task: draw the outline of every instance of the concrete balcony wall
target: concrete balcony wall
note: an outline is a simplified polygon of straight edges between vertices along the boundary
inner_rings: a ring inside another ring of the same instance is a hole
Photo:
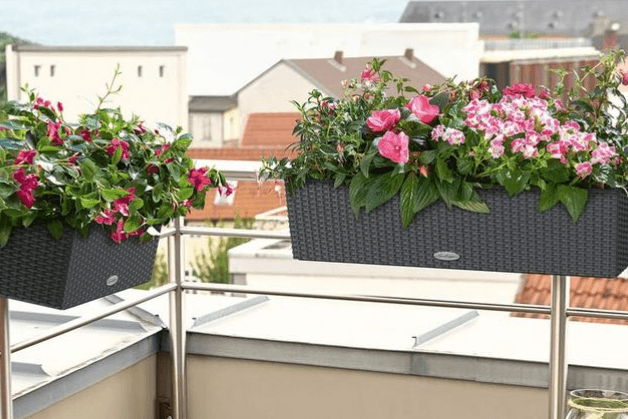
[[[332,419],[403,419],[414,417],[448,419],[489,419],[496,418],[523,419],[546,417],[548,410],[548,397],[546,389],[507,385],[499,385],[465,381],[320,367],[296,365],[201,356],[189,356],[188,372],[189,414],[191,418],[200,419],[252,418],[261,419],[323,418]]]
[[[145,359],[100,382],[77,393],[27,418],[28,419],[86,419],[152,419],[156,418],[156,354]]]

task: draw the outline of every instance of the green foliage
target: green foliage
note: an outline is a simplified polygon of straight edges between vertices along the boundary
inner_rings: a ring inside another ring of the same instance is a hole
[[[250,241],[250,239],[234,237],[209,237],[207,244],[207,252],[202,252],[196,255],[193,264],[193,275],[204,282],[217,283],[230,283],[230,274],[228,256],[228,251],[232,248]],[[250,218],[242,218],[236,215],[232,228],[241,229],[252,229],[254,224],[254,219]],[[221,227],[226,226],[222,222]]]
[[[565,206],[575,223],[585,209],[589,188],[627,187],[628,181],[628,103],[619,86],[628,79],[618,67],[625,57],[624,51],[618,50],[601,56],[599,64],[572,71],[556,70],[558,81],[554,91],[527,85],[516,85],[500,91],[490,79],[456,82],[452,79],[440,85],[424,86],[421,93],[383,69],[384,61],[375,59],[370,63],[362,78],[343,81],[344,93],[340,99],[326,97],[315,89],[304,104],[294,103],[301,116],[293,131],[300,140],[292,146],[298,156],[292,160],[269,158],[263,161],[260,178],[283,178],[290,194],[310,179],[318,180],[333,179],[335,187],[348,184],[351,207],[357,218],[362,208],[368,213],[400,193],[400,209],[404,228],[408,227],[417,213],[440,198],[447,206],[482,213],[491,211],[477,193],[478,189],[501,185],[511,197],[534,187],[541,189],[538,211],[547,211],[559,203]],[[388,150],[403,150],[397,155],[391,155],[380,147],[386,137]],[[566,91],[565,77],[573,79],[572,88]],[[488,120],[495,122],[496,131],[482,123]],[[595,88],[587,90],[591,78],[595,79]],[[398,95],[390,94],[393,85]],[[388,117],[392,122],[381,122]]]
[[[191,208],[202,208],[209,187],[226,187],[224,175],[214,168],[195,169],[193,162],[185,153],[191,142],[190,135],[182,133],[182,128],[173,129],[162,124],[158,132],[145,128],[137,115],[125,120],[120,109],[101,108],[107,96],[120,90],[115,85],[118,69],[113,78],[94,113],[80,116],[77,125],[67,123],[63,116],[63,106],[46,101],[31,90],[24,89],[30,100],[26,103],[8,102],[0,108],[11,119],[0,122],[0,229],[0,246],[5,244],[13,228],[26,226],[36,220],[45,223],[53,237],[60,237],[65,223],[85,236],[94,222],[109,226],[112,240],[119,242],[133,235],[142,236],[142,240],[149,240],[151,235],[145,234],[149,226],[167,224],[172,218],[185,216]]]

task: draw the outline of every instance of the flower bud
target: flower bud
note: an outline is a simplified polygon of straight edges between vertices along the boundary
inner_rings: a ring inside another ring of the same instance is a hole
[[[628,72],[624,72],[623,74],[622,81],[622,85],[628,85]]]

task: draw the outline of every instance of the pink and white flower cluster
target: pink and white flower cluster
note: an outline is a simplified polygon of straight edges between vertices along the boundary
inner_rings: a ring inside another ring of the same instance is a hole
[[[568,121],[562,124],[552,116],[549,104],[546,100],[531,96],[527,92],[516,94],[506,94],[498,103],[491,103],[486,100],[474,99],[464,109],[466,115],[465,124],[470,128],[480,133],[483,139],[489,142],[489,153],[495,160],[508,152],[514,155],[520,154],[524,159],[531,159],[545,153],[567,165],[572,163],[578,177],[584,178],[590,174],[595,164],[613,164],[617,155],[615,148],[606,143],[598,141],[594,133],[583,132],[576,121]],[[446,129],[437,127],[432,134],[433,139],[444,139]]]

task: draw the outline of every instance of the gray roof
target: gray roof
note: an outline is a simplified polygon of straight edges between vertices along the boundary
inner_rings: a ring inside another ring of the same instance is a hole
[[[191,96],[189,100],[189,112],[222,112],[230,110],[237,107],[237,96]]]
[[[474,0],[468,1],[447,0],[427,1],[409,1],[400,19],[401,23],[430,22],[479,22],[481,34],[508,34],[514,31],[551,35],[587,35],[595,20],[605,20],[628,21],[628,8],[625,0],[502,0],[498,6],[496,0]]]

